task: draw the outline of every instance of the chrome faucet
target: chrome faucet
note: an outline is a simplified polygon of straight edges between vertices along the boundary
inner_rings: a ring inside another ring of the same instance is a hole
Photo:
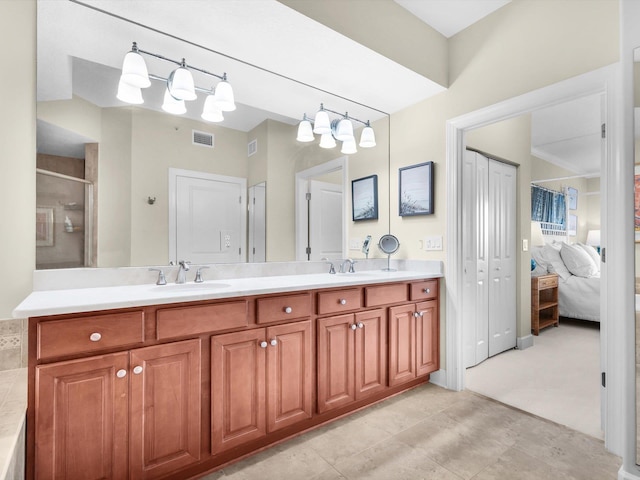
[[[176,281],[177,284],[182,284],[186,282],[186,272],[190,270],[189,264],[190,262],[182,260],[181,259],[178,263],[178,271]]]
[[[351,273],[355,273],[354,266],[355,262],[352,259],[348,258],[341,263],[339,270],[339,273],[347,273],[347,270],[345,270],[345,265],[349,263],[349,268],[348,272]]]
[[[333,262],[328,259],[327,257],[324,257],[320,260],[324,261],[330,265],[329,272],[329,274],[334,274],[336,273],[335,268]]]

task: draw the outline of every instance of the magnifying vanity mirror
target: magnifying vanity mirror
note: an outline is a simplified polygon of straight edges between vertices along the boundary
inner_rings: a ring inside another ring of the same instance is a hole
[[[198,263],[223,263],[319,260],[323,257],[353,257],[369,234],[374,240],[389,232],[389,119],[386,113],[327,92],[199,45],[76,3],[40,1],[38,7],[37,148],[37,269],[163,265],[183,259]],[[142,91],[144,104],[132,105],[116,99],[123,59],[135,41],[139,48],[173,59],[186,59],[188,64],[226,76],[235,96],[236,111],[225,111],[221,122],[209,122],[201,118],[207,91],[218,82],[194,69],[192,73],[198,99],[186,103],[187,113],[175,116],[162,109],[166,80],[176,66],[153,56],[145,58],[152,85]],[[333,148],[321,148],[318,134],[309,142],[297,141],[298,125],[305,115],[312,119],[322,104],[334,122],[348,115],[352,120],[356,140],[368,121],[375,132],[375,147],[357,149],[357,153],[341,153],[340,142]],[[351,180],[377,175],[379,210],[377,220],[351,222]],[[333,232],[329,240],[314,232],[327,232],[330,226]],[[332,208],[335,213],[327,216],[325,208]]]
[[[381,251],[387,255],[387,266],[386,271],[391,271],[394,270],[390,268],[390,256],[398,250],[400,246],[398,239],[394,235],[386,234],[381,237],[378,246]]]

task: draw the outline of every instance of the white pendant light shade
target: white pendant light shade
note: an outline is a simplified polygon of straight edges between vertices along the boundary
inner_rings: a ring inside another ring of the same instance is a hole
[[[233,90],[231,86],[227,81],[224,80],[219,82],[216,86],[215,91],[215,98],[219,109],[223,111],[234,111],[236,108]]]
[[[297,137],[297,141],[302,142],[312,142],[315,138],[312,130],[311,121],[305,119],[305,120],[301,121],[298,127]]]
[[[370,148],[376,146],[375,135],[374,130],[370,126],[366,126],[362,131],[361,134],[359,146],[363,148]]]
[[[325,134],[322,134],[321,137],[319,145],[322,148],[333,148],[336,146],[336,142],[332,135],[329,133]]]
[[[144,103],[140,88],[138,87],[132,86],[125,82],[121,79],[118,85],[117,95],[117,99],[123,102],[136,105]]]
[[[164,101],[162,107],[162,109],[168,113],[178,115],[186,113],[186,108],[184,100],[180,100],[173,97],[167,88],[164,95]]]
[[[356,143],[354,138],[351,138],[353,139],[343,141],[341,151],[341,153],[346,154],[353,154],[357,153]]]
[[[350,120],[345,118],[339,121],[336,126],[334,135],[337,140],[342,141],[354,140],[353,129],[353,125]]]
[[[313,133],[322,135],[331,133],[331,125],[328,113],[324,110],[320,110],[315,114]]]
[[[205,101],[203,109],[201,116],[204,120],[211,122],[222,122],[224,119],[223,114],[216,103],[214,95],[208,95]]]
[[[168,81],[168,86],[171,96],[179,100],[186,100],[191,101],[197,98],[195,91],[194,81],[191,73],[186,67],[179,67],[170,74]]]
[[[125,56],[123,63],[122,70],[121,81],[133,87],[141,88],[145,88],[149,87],[151,83],[148,74],[146,64],[142,56],[136,51],[130,51]]]

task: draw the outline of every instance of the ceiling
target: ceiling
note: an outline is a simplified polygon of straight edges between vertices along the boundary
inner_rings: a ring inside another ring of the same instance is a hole
[[[442,86],[274,0],[170,0],[156,1],[150,10],[148,0],[92,0],[56,1],[38,0],[38,100],[70,99],[73,93],[102,107],[123,106],[115,97],[122,59],[134,40],[142,48],[175,59],[187,57],[187,63],[219,74],[227,72],[235,93],[238,110],[226,114],[223,126],[248,132],[268,117],[294,125],[306,114],[313,115],[322,102],[328,108],[347,112],[353,117],[372,121],[398,111],[445,90]],[[596,103],[586,101],[567,104],[533,114],[532,148],[540,158],[568,167],[575,164],[591,173],[591,164],[585,166],[586,159],[594,158],[593,138],[599,131],[599,109],[588,111]],[[448,38],[506,4],[511,0],[394,0]],[[144,91],[145,107],[159,110],[164,87],[154,82],[154,86]],[[150,72],[166,78],[172,68],[167,63],[145,57]],[[39,151],[60,155],[61,144],[55,147],[41,134],[38,138]],[[186,114],[198,119],[204,95],[200,95]],[[211,88],[211,78],[195,73],[196,86]],[[72,142],[76,149],[85,138],[77,138]],[[197,12],[196,16],[174,12]],[[39,134],[50,130],[38,128]]]

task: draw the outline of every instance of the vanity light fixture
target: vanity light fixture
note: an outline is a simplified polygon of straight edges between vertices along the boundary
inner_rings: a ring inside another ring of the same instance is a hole
[[[374,131],[369,121],[363,121],[348,115],[348,113],[343,114],[326,108],[321,104],[319,109],[314,118],[313,123],[304,113],[303,118],[298,127],[296,140],[302,142],[311,142],[315,140],[314,134],[318,134],[321,136],[319,146],[323,148],[332,148],[336,146],[336,140],[341,141],[342,143],[341,153],[348,154],[352,154],[357,153],[356,143],[353,130],[353,125],[352,121],[356,121],[365,125],[361,133],[359,146],[363,148],[370,148],[376,146],[375,135]],[[341,118],[330,120],[329,116],[329,112],[340,116]]]
[[[226,73],[219,75],[197,67],[187,64],[184,58],[179,61],[168,58],[158,54],[139,49],[137,43],[133,42],[131,51],[126,54],[123,62],[122,71],[118,88],[117,98],[125,103],[140,104],[144,102],[141,89],[149,87],[152,79],[166,83],[166,87],[162,109],[176,115],[183,114],[187,111],[185,101],[194,101],[197,97],[197,91],[207,94],[201,117],[206,121],[219,122],[224,119],[222,112],[231,111],[236,109],[233,91],[231,86],[228,82]],[[149,74],[142,54],[179,65],[167,78],[155,75]],[[191,71],[196,71],[220,80],[215,87],[208,89],[201,88],[195,85]]]

